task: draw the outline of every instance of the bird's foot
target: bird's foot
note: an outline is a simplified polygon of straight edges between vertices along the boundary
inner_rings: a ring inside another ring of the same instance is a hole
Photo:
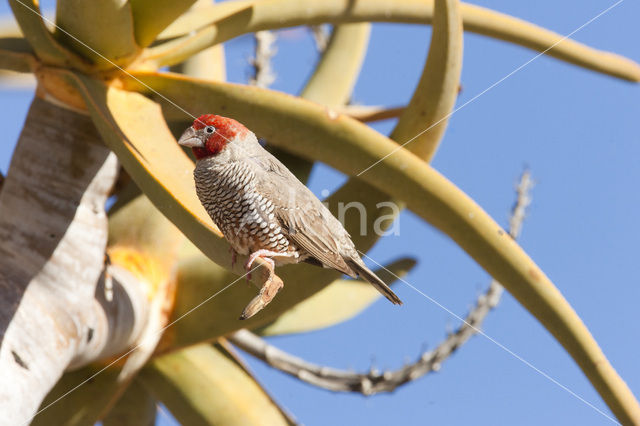
[[[284,285],[282,281],[275,273],[275,262],[267,256],[281,255],[280,253],[264,250],[259,250],[251,254],[245,266],[248,271],[251,270],[251,266],[258,257],[265,261],[268,272],[268,276],[258,294],[247,306],[240,317],[243,320],[251,317],[261,310],[272,301],[278,292]]]
[[[247,319],[253,316],[269,304],[275,297],[279,290],[283,288],[284,285],[282,280],[271,270],[269,278],[265,282],[260,290],[259,294],[251,301],[243,311],[240,317],[241,321]]]

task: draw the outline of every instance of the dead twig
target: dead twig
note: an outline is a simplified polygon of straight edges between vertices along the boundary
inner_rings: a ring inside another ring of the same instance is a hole
[[[390,392],[406,383],[417,379],[430,372],[439,370],[442,362],[450,356],[477,332],[486,316],[497,304],[503,291],[502,287],[497,281],[493,280],[486,291],[479,296],[474,306],[456,331],[450,334],[433,350],[425,352],[413,363],[394,371],[379,372],[373,369],[367,373],[358,373],[314,364],[281,350],[269,344],[263,339],[247,330],[241,330],[233,334],[230,341],[241,349],[265,362],[269,365],[308,383],[331,391],[354,392],[370,395],[383,392]],[[530,193],[533,183],[530,172],[525,169],[516,188],[517,198],[510,219],[510,235],[515,239],[520,233],[527,207],[531,201]]]
[[[316,46],[316,48],[319,53],[323,53],[326,49],[330,38],[330,32],[327,25],[315,25],[310,27]]]
[[[271,61],[277,52],[275,45],[276,40],[276,36],[274,32],[266,30],[256,32],[254,36],[256,45],[255,50],[255,57],[250,61],[255,73],[248,84],[263,88],[268,88],[275,80],[276,76],[271,65]]]

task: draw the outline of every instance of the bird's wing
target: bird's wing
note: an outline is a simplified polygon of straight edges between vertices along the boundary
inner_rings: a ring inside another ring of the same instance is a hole
[[[274,204],[274,213],[284,231],[293,243],[326,266],[337,270],[355,278],[355,273],[348,265],[341,254],[340,245],[345,238],[350,241],[347,233],[339,222],[305,185],[300,182],[280,161],[265,151],[264,155],[250,158],[259,166],[260,170],[256,175],[261,182],[256,182],[264,196]]]

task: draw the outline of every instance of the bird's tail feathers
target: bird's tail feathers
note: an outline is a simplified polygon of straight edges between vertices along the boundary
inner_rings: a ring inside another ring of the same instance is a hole
[[[391,290],[389,286],[364,264],[362,261],[358,262],[354,260],[348,260],[346,262],[351,269],[361,277],[370,283],[383,295],[391,302],[396,305],[402,305],[403,303],[399,297]]]

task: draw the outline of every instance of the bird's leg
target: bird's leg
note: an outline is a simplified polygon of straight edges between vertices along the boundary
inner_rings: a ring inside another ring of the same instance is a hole
[[[278,256],[283,256],[283,253],[281,253],[264,249],[260,249],[252,253],[251,254],[245,265],[246,272],[250,271],[251,267],[255,260],[259,257],[271,264],[271,270],[272,274],[275,267],[275,263],[271,257]]]
[[[271,302],[278,292],[284,285],[281,279],[275,273],[275,261],[270,257],[278,256],[282,257],[295,256],[292,254],[281,253],[267,250],[258,250],[250,255],[245,267],[248,271],[256,259],[260,258],[264,260],[269,274],[258,294],[247,306],[239,319],[247,319],[254,315]]]
[[[237,258],[237,254],[236,250],[232,247],[230,245],[229,250],[229,251],[231,255],[231,268],[233,269],[234,265],[235,266]]]

